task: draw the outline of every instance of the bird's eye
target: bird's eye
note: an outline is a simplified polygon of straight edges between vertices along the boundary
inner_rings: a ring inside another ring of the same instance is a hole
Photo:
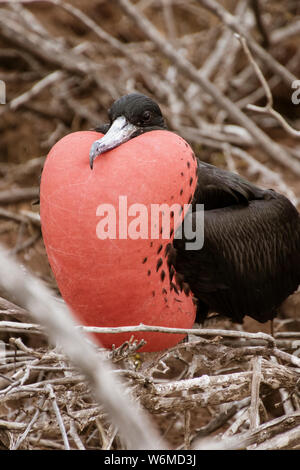
[[[144,122],[148,122],[150,120],[151,116],[151,112],[149,111],[145,111],[143,114],[143,120]]]

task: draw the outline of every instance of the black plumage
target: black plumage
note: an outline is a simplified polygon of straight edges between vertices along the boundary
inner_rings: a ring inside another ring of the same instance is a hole
[[[241,323],[245,314],[260,322],[264,322],[275,317],[279,306],[285,299],[296,290],[300,282],[300,216],[293,204],[284,196],[272,190],[263,190],[253,185],[237,175],[198,161],[198,183],[193,203],[204,203],[204,249],[185,251],[184,240],[174,239],[174,249],[172,262],[177,272],[181,273],[198,300],[197,317],[199,321],[204,320],[210,311],[216,312],[230,318],[236,322]],[[188,217],[194,220],[199,216],[194,210]]]
[[[300,283],[300,216],[297,210],[286,197],[272,190],[261,189],[236,174],[215,167],[197,159],[197,186],[192,201],[193,211],[185,217],[191,218],[194,223],[199,215],[196,209],[196,204],[204,204],[204,247],[199,250],[185,250],[186,239],[175,239],[168,254],[171,284],[176,287],[172,279],[174,267],[177,273],[175,277],[177,286],[187,292],[190,288],[197,301],[197,319],[203,321],[211,311],[225,316],[240,324],[246,314],[262,323],[275,317],[280,304],[297,289]],[[148,131],[167,128],[159,107],[153,100],[140,94],[129,94],[115,102],[109,111],[110,123],[97,129],[105,133],[119,116],[125,116],[127,122],[136,126],[127,140]]]

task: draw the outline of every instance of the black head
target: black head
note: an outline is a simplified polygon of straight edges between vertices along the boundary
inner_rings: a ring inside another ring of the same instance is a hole
[[[103,126],[98,130],[107,130],[106,135],[102,138],[93,143],[90,152],[90,165],[92,169],[94,160],[99,155],[120,145],[125,142],[146,132],[157,130],[167,129],[165,122],[158,104],[148,97],[142,94],[137,93],[133,93],[124,96],[115,101],[108,112],[110,123],[107,127]]]
[[[121,116],[124,116],[128,122],[138,127],[138,135],[144,132],[148,132],[151,130],[162,129],[166,128],[165,122],[158,104],[150,98],[142,94],[136,93],[132,93],[121,97],[116,101],[115,101],[109,110],[108,113],[111,123]]]

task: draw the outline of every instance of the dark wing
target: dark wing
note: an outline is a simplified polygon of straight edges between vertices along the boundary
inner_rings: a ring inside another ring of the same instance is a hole
[[[216,168],[207,164],[200,163],[198,171],[199,177],[197,190],[194,199],[194,212],[186,217],[186,222],[200,223],[200,215],[195,210],[195,203],[204,203],[204,247],[199,250],[185,250],[186,239],[174,240],[172,258],[172,264],[185,283],[189,285],[195,297],[199,299],[201,307],[206,306],[202,312],[198,310],[203,319],[209,309],[229,317],[236,321],[241,322],[244,316],[248,315],[262,322],[275,316],[277,308],[287,296],[296,290],[300,282],[300,218],[298,212],[288,199],[271,190],[261,190],[237,175]]]
[[[198,178],[198,182],[194,197],[193,203],[204,204],[205,206],[205,210],[215,209],[240,204],[246,204],[251,200],[255,200],[265,199],[268,195],[269,192],[261,189],[243,178],[237,174],[221,169],[207,163],[202,162],[198,160],[198,169],[197,174]]]

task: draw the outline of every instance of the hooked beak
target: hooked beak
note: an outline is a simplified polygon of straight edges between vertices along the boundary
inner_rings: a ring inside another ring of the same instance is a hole
[[[100,139],[94,142],[91,147],[89,157],[90,164],[90,168],[93,169],[93,165],[95,158],[103,153],[116,147],[128,141],[138,129],[138,127],[128,122],[124,116],[121,116],[114,120],[107,133]]]

